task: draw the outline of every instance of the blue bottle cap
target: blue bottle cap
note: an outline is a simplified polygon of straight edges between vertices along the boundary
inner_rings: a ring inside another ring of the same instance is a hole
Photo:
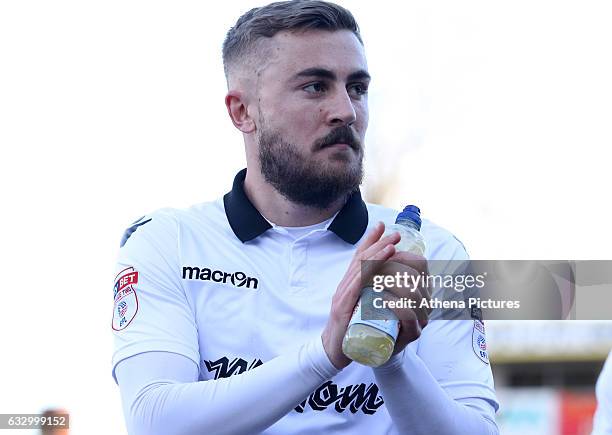
[[[396,219],[396,223],[402,220],[409,220],[415,223],[420,231],[422,221],[421,220],[419,207],[412,205],[407,205],[403,211],[399,213]]]

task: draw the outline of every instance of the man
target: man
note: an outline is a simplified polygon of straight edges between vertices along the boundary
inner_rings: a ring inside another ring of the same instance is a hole
[[[65,420],[69,419],[69,413],[64,409],[55,409],[51,408],[44,411],[43,416],[51,420],[55,417],[61,422],[69,425],[69,420],[67,421]],[[70,432],[68,428],[63,427],[59,426],[43,425],[41,428],[41,435],[69,435]]]
[[[612,351],[611,351],[602,369],[596,385],[597,407],[594,417],[592,435],[612,435]]]
[[[363,143],[368,123],[367,89],[370,81],[362,41],[352,14],[337,5],[318,1],[278,2],[246,12],[229,32],[222,48],[228,91],[225,102],[231,120],[244,137],[248,168],[237,174],[231,192],[215,202],[197,205],[187,210],[161,210],[134,223],[123,238],[115,289],[113,373],[120,387],[128,430],[134,434],[315,434],[322,433],[373,434],[497,434],[494,414],[498,406],[486,354],[476,355],[471,342],[477,326],[484,335],[483,324],[477,321],[428,321],[425,310],[395,310],[401,324],[393,358],[376,370],[351,361],[342,353],[341,343],[364,280],[380,269],[362,275],[361,260],[382,260],[384,270],[426,271],[423,258],[395,251],[398,233],[383,236],[384,223],[392,223],[397,212],[363,202],[358,189],[362,178]],[[449,233],[425,220],[422,230],[428,246],[427,259],[466,259],[464,247]],[[399,288],[389,298],[407,296]]]

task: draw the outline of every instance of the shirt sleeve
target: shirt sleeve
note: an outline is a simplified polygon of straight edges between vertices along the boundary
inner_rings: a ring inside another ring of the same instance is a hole
[[[263,430],[289,412],[316,388],[339,372],[331,363],[323,347],[320,337],[300,347],[298,351],[279,356],[254,369],[236,376],[214,380],[198,381],[199,363],[198,335],[193,309],[180,281],[177,243],[179,229],[172,211],[163,210],[137,220],[126,232],[122,240],[114,286],[114,307],[112,325],[115,347],[113,358],[113,375],[120,388],[124,412],[129,433],[138,435],[211,433],[218,434],[249,434]],[[275,396],[273,407],[268,399]]]
[[[495,420],[495,413],[499,407],[495,394],[492,374],[487,355],[484,323],[480,319],[464,320],[443,320],[434,309],[433,318],[424,329],[415,346],[410,346],[383,366],[373,370],[384,397],[387,408],[399,433],[431,434],[497,434],[498,430]],[[426,253],[427,260],[434,260],[434,270],[430,269],[430,274],[454,274],[467,263],[468,255],[461,243],[449,233],[444,235],[445,241]]]
[[[199,354],[197,330],[194,314],[179,278],[178,237],[178,227],[177,222],[171,210],[160,210],[135,222],[125,233],[121,243],[117,264],[117,273],[114,283],[114,302],[112,327],[114,338],[114,351],[112,359],[113,374],[115,378],[115,368],[119,362],[131,356],[145,352],[157,351],[170,352],[183,355],[199,366]]]
[[[416,356],[423,361],[429,372],[450,397],[455,399],[478,398],[490,403],[496,413],[499,406],[495,393],[492,373],[488,357],[485,324],[479,311],[473,311],[466,308],[458,313],[443,309],[434,309],[430,316],[430,322],[423,330],[416,347]],[[449,275],[469,273],[469,257],[462,243],[448,232],[443,243],[440,243],[437,252],[432,252],[428,260],[434,266],[430,268],[430,274]],[[450,291],[456,295],[449,297],[447,290],[433,288],[433,296],[442,299],[458,299],[464,301],[472,290],[467,289],[462,292]]]
[[[234,435],[258,433],[274,423],[289,412],[322,383],[339,373],[327,357],[320,336],[293,352],[281,355],[253,369],[235,376],[197,382],[198,368],[187,358],[177,354],[161,352],[142,353],[121,361],[116,369],[128,431],[132,435],[178,435],[199,434]]]
[[[495,408],[491,402],[478,397],[466,397],[456,398],[448,388],[437,381],[427,367],[424,361],[416,355],[412,349],[408,348],[405,351],[395,356],[381,367],[374,369],[375,376],[384,398],[387,409],[393,421],[397,433],[402,434],[408,433],[418,435],[497,435],[499,431],[494,418]]]

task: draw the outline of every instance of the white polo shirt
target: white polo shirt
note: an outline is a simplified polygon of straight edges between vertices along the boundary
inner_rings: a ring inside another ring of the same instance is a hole
[[[236,175],[232,191],[217,201],[197,205],[185,210],[164,209],[142,218],[126,231],[119,256],[115,287],[113,376],[116,365],[124,359],[143,352],[164,351],[184,355],[199,366],[201,381],[240,374],[320,336],[328,318],[332,297],[362,237],[379,221],[393,224],[397,211],[363,202],[357,190],[338,214],[327,223],[299,230],[289,230],[272,225],[259,213],[246,196],[243,187],[246,169]],[[359,433],[395,433],[371,368],[354,363],[350,365],[307,397],[291,412],[266,430],[265,434],[323,433],[331,427],[344,428],[359,427]],[[421,358],[437,381],[452,398],[483,398],[497,408],[491,371],[487,360],[477,356],[473,348],[473,333],[485,334],[481,322],[467,320],[457,321],[436,320],[429,323],[418,340],[411,343],[408,348]],[[427,245],[425,256],[430,260],[460,260],[468,258],[463,246],[451,233],[424,219],[421,230]]]

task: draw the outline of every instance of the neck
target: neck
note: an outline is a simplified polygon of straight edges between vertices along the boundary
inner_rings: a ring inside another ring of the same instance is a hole
[[[292,202],[283,196],[272,186],[266,182],[259,170],[248,170],[244,184],[245,193],[258,211],[268,220],[279,226],[295,227],[313,225],[321,222],[331,217],[343,207],[346,201],[346,197],[342,197],[335,201],[328,207],[324,209],[310,207]]]

